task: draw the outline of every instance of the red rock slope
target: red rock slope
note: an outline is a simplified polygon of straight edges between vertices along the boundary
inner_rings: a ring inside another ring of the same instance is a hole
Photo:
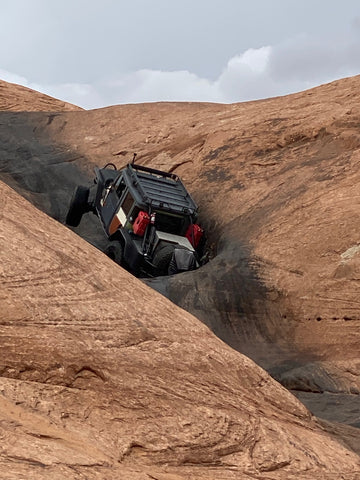
[[[91,111],[44,113],[2,112],[0,133],[2,178],[46,212],[60,220],[65,218],[66,208],[74,183],[90,182],[92,165],[113,161],[120,167],[137,152],[139,162],[170,170],[180,174],[201,206],[203,222],[217,251],[217,256],[196,273],[161,280],[160,287],[174,301],[193,313],[213,329],[221,338],[265,367],[285,385],[307,396],[313,392],[317,402],[326,404],[325,417],[360,426],[358,402],[360,389],[359,236],[358,194],[359,172],[360,77],[354,77],[294,95],[261,101],[230,105],[171,103],[119,106]],[[94,218],[87,217],[76,231],[101,248],[102,231],[94,227]],[[346,395],[348,415],[342,414]]]
[[[3,201],[0,208],[0,296],[1,300],[0,357],[0,407],[2,447],[0,454],[0,467],[7,479],[30,478],[149,479],[229,479],[248,478],[269,479],[358,478],[360,468],[358,456],[328,435],[296,399],[250,360],[225,345],[194,317],[180,309],[117,266],[96,249],[67,229],[41,212],[1,183],[0,192]]]
[[[137,151],[139,162],[170,170],[180,174],[201,206],[203,222],[217,248],[218,256],[205,267],[192,275],[177,276],[169,280],[168,293],[174,301],[194,313],[229,343],[276,373],[290,387],[315,391],[345,392],[355,394],[360,391],[359,355],[360,347],[359,260],[360,224],[358,195],[360,150],[359,126],[360,122],[360,75],[290,96],[232,105],[173,103],[120,106],[58,117],[48,126],[43,122],[39,139],[51,138],[59,144],[66,145],[86,163],[102,164],[110,160],[121,166]],[[314,376],[307,374],[313,368],[319,373]],[[340,382],[341,372],[349,377]],[[292,368],[305,365],[307,370]]]

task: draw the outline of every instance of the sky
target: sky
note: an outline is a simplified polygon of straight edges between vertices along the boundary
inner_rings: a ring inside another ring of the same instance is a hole
[[[341,78],[360,74],[360,0],[96,0],[0,0],[0,79],[23,85],[88,109],[120,104],[159,101],[198,101],[232,103],[283,95],[300,91]]]

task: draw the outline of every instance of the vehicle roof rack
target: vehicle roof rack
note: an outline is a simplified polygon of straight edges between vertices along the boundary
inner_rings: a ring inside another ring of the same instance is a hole
[[[137,200],[151,207],[151,209],[162,209],[177,213],[194,214],[198,208],[195,202],[187,191],[179,177],[175,174],[162,171],[148,167],[129,163],[124,171],[124,178],[130,189],[133,193]]]

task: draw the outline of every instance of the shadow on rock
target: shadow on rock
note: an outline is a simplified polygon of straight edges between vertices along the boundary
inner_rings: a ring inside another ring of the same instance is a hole
[[[284,320],[279,311],[278,304],[274,301],[260,277],[256,262],[249,247],[225,239],[219,245],[219,254],[207,264],[195,272],[191,272],[169,277],[161,277],[143,281],[204,322],[215,334],[232,347],[248,356],[262,366],[268,369],[283,362],[285,357],[291,365],[296,355],[292,348],[288,348],[288,341],[291,334],[291,328],[288,323],[284,326]]]
[[[91,179],[91,169],[86,158],[74,152],[66,145],[54,144],[53,139],[48,136],[45,128],[49,119],[55,114],[37,113],[18,113],[0,112],[0,178],[38,208],[61,223],[64,223],[70,199],[75,186],[79,184],[88,185]],[[103,232],[96,218],[89,215],[83,223],[76,229],[76,233],[101,250],[105,245]]]

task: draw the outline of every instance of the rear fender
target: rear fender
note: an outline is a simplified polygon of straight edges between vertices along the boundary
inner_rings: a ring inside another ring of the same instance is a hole
[[[108,240],[118,240],[122,244],[124,251],[124,262],[128,265],[129,269],[135,272],[139,270],[143,262],[143,256],[139,250],[131,237],[129,232],[123,228],[119,228]]]

